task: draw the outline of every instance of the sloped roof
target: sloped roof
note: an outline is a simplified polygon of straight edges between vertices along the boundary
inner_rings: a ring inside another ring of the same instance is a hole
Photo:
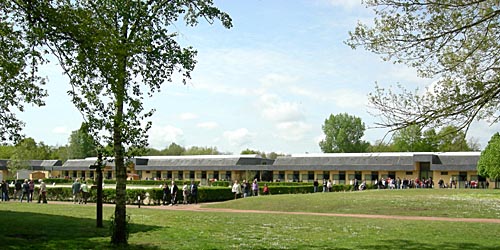
[[[450,153],[436,153],[436,158],[433,162],[431,166],[431,170],[446,171],[452,170],[459,171],[473,171],[477,169],[477,164],[479,160],[481,152],[452,152]]]
[[[254,163],[256,158],[259,162],[262,158],[257,155],[196,155],[194,156],[157,156],[143,157],[148,159],[147,167],[181,167],[210,166],[226,166],[247,165],[243,164],[245,159]]]
[[[400,153],[396,154],[392,153],[339,153],[337,154],[313,154],[297,155],[278,157],[272,165],[277,166],[345,166],[343,167],[352,166],[414,166],[413,154],[409,153]]]

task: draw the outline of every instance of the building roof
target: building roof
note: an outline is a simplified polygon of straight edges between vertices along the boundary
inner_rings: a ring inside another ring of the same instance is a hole
[[[459,152],[441,153],[425,152],[421,153],[403,152],[401,153],[346,153],[324,154],[304,154],[279,157],[275,160],[266,159],[258,155],[205,155],[183,156],[144,156],[132,158],[136,170],[157,171],[198,171],[262,170],[281,171],[287,170],[294,171],[304,170],[317,171],[347,171],[351,170],[360,171],[414,171],[417,162],[430,162],[431,170],[442,171],[454,170],[461,171],[475,171],[481,152]],[[60,167],[53,167],[54,170],[88,170],[90,165],[96,164],[97,157],[77,160],[69,160]],[[114,169],[114,163],[111,158],[106,165]]]

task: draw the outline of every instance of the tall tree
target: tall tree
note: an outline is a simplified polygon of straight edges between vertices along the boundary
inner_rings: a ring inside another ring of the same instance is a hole
[[[69,159],[80,159],[93,156],[97,156],[97,147],[98,143],[94,139],[88,132],[88,126],[83,122],[80,129],[73,131],[70,136],[69,141],[68,151],[69,155]]]
[[[400,152],[432,152],[437,151],[438,147],[438,140],[434,129],[429,129],[424,131],[417,125],[413,125],[408,127],[401,129],[395,132],[393,138],[393,143],[395,151]]]
[[[217,155],[221,154],[217,149],[216,147],[205,147],[193,146],[189,148],[182,154],[185,155]]]
[[[381,112],[381,125],[395,130],[415,124],[421,127],[438,127],[444,125],[454,125],[458,130],[467,129],[474,120],[482,119],[495,123],[499,121],[500,97],[500,71],[498,65],[500,61],[500,13],[498,1],[477,1],[455,0],[430,1],[422,0],[409,1],[403,0],[368,0],[364,3],[374,10],[376,17],[372,26],[359,23],[346,42],[353,48],[361,47],[380,55],[386,60],[406,64],[417,69],[420,76],[438,79],[426,93],[422,94],[404,89],[394,90],[378,87],[370,96],[370,103]]]
[[[175,155],[179,156],[184,154],[186,151],[187,150],[183,147],[177,144],[172,142],[168,147],[161,151],[161,154],[164,155]]]
[[[194,68],[196,51],[191,48],[182,48],[175,40],[176,34],[170,32],[169,27],[182,15],[188,25],[195,26],[199,18],[203,18],[212,24],[218,18],[227,29],[231,26],[231,19],[227,14],[214,7],[212,0],[193,0],[155,1],[133,0],[99,1],[67,1],[49,0],[47,1],[14,1],[13,5],[7,5],[8,0],[1,2],[6,14],[5,19],[13,26],[28,27],[26,33],[34,36],[35,44],[48,49],[56,56],[65,73],[69,78],[72,89],[69,93],[73,102],[83,115],[88,126],[89,132],[98,141],[112,146],[116,172],[116,202],[113,225],[112,243],[118,245],[127,244],[126,213],[126,173],[125,158],[128,154],[127,148],[142,148],[148,143],[146,133],[152,123],[144,121],[153,114],[153,110],[145,112],[142,104],[145,91],[149,97],[158,91],[163,83],[172,81],[172,75],[177,72],[181,73],[184,83]]]
[[[15,150],[15,147],[11,145],[0,145],[0,159],[10,159],[13,154]]]
[[[457,131],[456,127],[450,126],[446,126],[441,129],[436,137],[439,139],[439,144],[438,151],[446,152],[461,151],[471,151],[474,149],[470,147],[468,142],[467,142],[465,133],[462,131]]]
[[[482,152],[479,160],[477,166],[478,174],[482,176],[491,178],[492,179],[500,179],[500,133],[495,133],[491,138],[486,147]]]
[[[345,113],[341,114],[335,115],[331,114],[322,127],[325,137],[319,144],[322,151],[326,153],[341,153],[364,152],[368,151],[369,143],[360,139],[364,136],[365,125],[359,117],[352,116]]]
[[[13,11],[16,7],[14,1],[4,0],[0,0],[0,140],[4,142],[9,141],[17,142],[21,137],[21,130],[24,123],[15,116],[16,111],[23,112],[25,104],[31,104],[37,106],[42,106],[45,104],[42,99],[47,95],[45,90],[41,86],[45,84],[45,78],[38,76],[38,64],[44,61],[42,53],[35,49],[37,43],[32,32],[28,26],[23,25],[25,16],[17,11]]]
[[[32,138],[23,138],[15,145],[13,154],[11,155],[10,160],[8,165],[9,169],[13,173],[20,169],[26,169],[30,166],[29,161],[34,160],[46,160],[51,158],[52,152],[51,148],[42,142],[38,143]]]

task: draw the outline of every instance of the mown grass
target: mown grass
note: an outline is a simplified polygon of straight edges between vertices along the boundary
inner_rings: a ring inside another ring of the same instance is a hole
[[[498,249],[499,244],[500,226],[495,223],[448,222],[438,221],[413,221],[386,219],[367,219],[305,215],[178,211],[163,209],[150,209],[144,208],[128,208],[127,212],[130,217],[130,228],[129,249],[385,249]],[[0,203],[0,249],[114,249],[109,243],[110,237],[109,228],[95,229],[95,205],[55,204],[30,204],[14,202]],[[354,210],[345,210],[351,213],[358,211],[385,211],[384,207],[393,207],[393,202],[374,202],[375,198],[397,197],[401,202],[416,201],[423,203],[441,195],[455,195],[462,198],[454,201],[462,204],[469,199],[481,204],[484,200],[496,200],[498,205],[498,191],[473,192],[459,190],[448,193],[434,190],[429,192],[414,192],[385,194],[390,192],[340,193],[260,197],[241,199],[211,206],[238,207],[242,206],[246,209],[254,209],[268,205],[265,209],[278,208],[288,211],[292,209],[316,212],[330,210],[330,204],[341,204],[340,200],[345,200],[345,205],[358,208]],[[382,206],[369,210],[362,209],[367,203],[358,204],[364,199],[370,199],[372,206]],[[104,218],[108,221],[115,208],[104,206]],[[463,210],[468,210],[467,215],[479,214],[476,208],[470,211],[470,206],[464,205]],[[413,210],[406,210],[402,215],[415,215]],[[480,217],[492,217],[494,213],[488,212],[489,215]],[[329,209],[323,209],[320,205],[325,205]]]
[[[500,190],[468,189],[413,189],[409,190],[371,190],[360,192],[342,192],[305,194],[299,195],[276,195],[252,197],[245,199],[239,199],[235,201],[205,205],[206,207],[221,208],[244,209],[280,211],[332,213],[377,214],[411,216],[430,216],[460,218],[500,218]]]

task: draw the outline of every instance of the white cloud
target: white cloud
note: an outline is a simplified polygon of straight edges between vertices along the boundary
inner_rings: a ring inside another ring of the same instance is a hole
[[[249,144],[253,140],[254,134],[248,131],[248,129],[244,128],[240,128],[232,131],[227,131],[223,133],[224,138],[229,141],[230,144],[234,146],[243,146]]]
[[[148,133],[149,137],[149,142],[152,147],[157,148],[163,148],[169,145],[170,143],[175,142],[182,145],[183,136],[184,134],[183,130],[170,125],[162,126],[153,125]]]
[[[259,100],[259,104],[261,112],[263,117],[271,121],[280,122],[290,122],[299,120],[303,120],[305,116],[298,103],[287,102],[282,100],[277,95],[271,94],[263,94]]]
[[[311,125],[298,121],[300,122],[287,122],[279,123],[276,125],[277,137],[289,141],[298,141],[303,139],[306,133],[310,131],[312,127]]]
[[[334,102],[337,107],[344,108],[365,108],[368,103],[368,99],[366,95],[352,89],[337,89],[333,91],[327,91],[311,90],[294,86],[289,89],[290,92],[296,95],[303,96],[316,100],[327,102]]]
[[[180,115],[180,119],[183,120],[192,120],[198,118],[198,115],[191,113],[183,113]]]
[[[360,0],[328,0],[329,4],[333,6],[351,10],[351,9],[358,8],[362,6],[362,1]]]
[[[68,128],[64,126],[60,126],[56,127],[52,129],[52,133],[56,134],[67,135],[71,134],[72,131]]]
[[[265,87],[272,87],[284,85],[289,85],[298,82],[299,78],[294,76],[289,75],[291,74],[285,74],[272,73],[264,75],[261,79],[260,77],[259,82]]]
[[[207,129],[214,129],[220,126],[219,125],[217,122],[210,121],[212,122],[205,122],[199,123],[198,122],[197,127]]]

